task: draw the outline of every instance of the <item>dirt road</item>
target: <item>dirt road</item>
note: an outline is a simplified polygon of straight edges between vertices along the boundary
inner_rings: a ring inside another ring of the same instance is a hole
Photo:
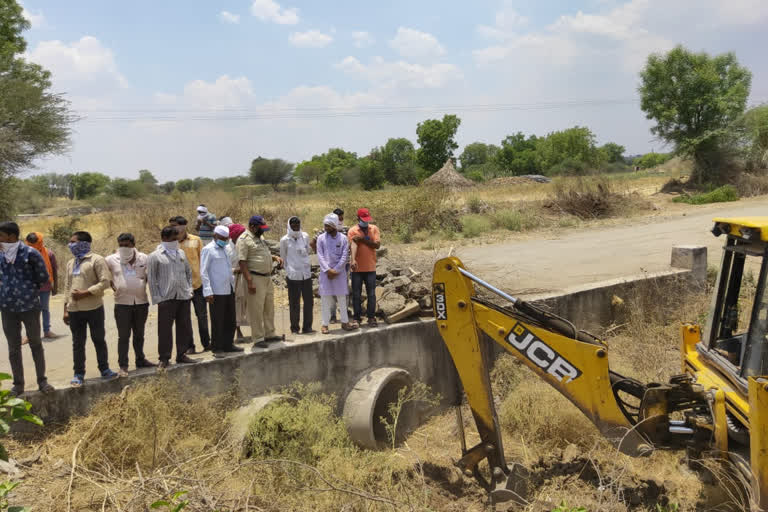
[[[710,233],[714,216],[768,216],[768,199],[764,196],[738,202],[702,206],[693,211],[688,208],[686,213],[667,214],[628,221],[626,225],[603,228],[597,227],[576,231],[570,231],[557,238],[532,239],[489,245],[469,245],[457,249],[456,254],[473,273],[510,293],[523,296],[541,293],[563,291],[570,287],[648,271],[652,272],[669,269],[672,246],[678,244],[707,245],[709,265],[718,265],[724,238],[716,238]]]

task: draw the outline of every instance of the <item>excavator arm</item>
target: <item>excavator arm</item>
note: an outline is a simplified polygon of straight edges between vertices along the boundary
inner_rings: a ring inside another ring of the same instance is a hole
[[[466,448],[462,439],[463,458],[456,464],[468,475],[474,475],[490,492],[494,502],[522,501],[526,485],[525,471],[517,465],[509,467],[505,460],[501,434],[491,389],[490,371],[494,345],[481,338],[482,332],[505,351],[514,356],[579,408],[620,451],[632,455],[639,455],[651,449],[644,435],[665,429],[669,403],[665,394],[669,387],[659,386],[659,399],[641,409],[640,402],[648,391],[644,385],[609,370],[607,347],[593,336],[578,330],[567,321],[507,295],[469,273],[458,258],[444,258],[435,263],[433,278],[433,305],[437,326],[454,362],[475,421],[481,441],[474,447]],[[474,284],[478,284],[505,298],[512,306],[503,308],[481,298],[475,292]],[[488,461],[488,479],[482,476],[478,464]],[[622,398],[622,394],[636,398],[630,403]],[[638,423],[647,423],[646,429],[636,427]]]

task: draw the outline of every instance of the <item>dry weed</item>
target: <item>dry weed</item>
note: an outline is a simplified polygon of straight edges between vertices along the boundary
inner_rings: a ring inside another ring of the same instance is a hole
[[[651,204],[640,195],[634,192],[618,193],[614,184],[604,177],[584,177],[568,180],[556,180],[553,187],[553,196],[547,205],[550,209],[572,215],[582,219],[589,219],[602,218],[623,215],[627,216],[641,210],[651,209]]]

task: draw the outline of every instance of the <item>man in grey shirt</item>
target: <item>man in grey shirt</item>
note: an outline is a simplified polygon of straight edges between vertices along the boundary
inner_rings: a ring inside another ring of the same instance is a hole
[[[158,305],[158,337],[159,369],[166,369],[169,365],[173,344],[173,335],[172,330],[175,322],[176,334],[176,362],[182,364],[199,362],[188,357],[186,353],[193,341],[190,306],[193,293],[191,269],[184,253],[179,247],[177,228],[167,225],[161,232],[162,241],[159,247],[147,257],[147,278],[153,304]]]

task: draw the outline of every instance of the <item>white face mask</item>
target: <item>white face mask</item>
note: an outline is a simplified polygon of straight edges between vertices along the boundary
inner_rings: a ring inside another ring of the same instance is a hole
[[[167,242],[162,240],[161,244],[167,252],[168,251],[178,251],[179,247],[179,242],[177,241],[171,241]]]
[[[7,262],[12,263],[14,262],[20,245],[20,241],[15,242],[4,242],[0,243],[0,247]]]
[[[122,263],[129,263],[134,256],[135,248],[125,247],[118,247],[118,253],[120,257]]]

